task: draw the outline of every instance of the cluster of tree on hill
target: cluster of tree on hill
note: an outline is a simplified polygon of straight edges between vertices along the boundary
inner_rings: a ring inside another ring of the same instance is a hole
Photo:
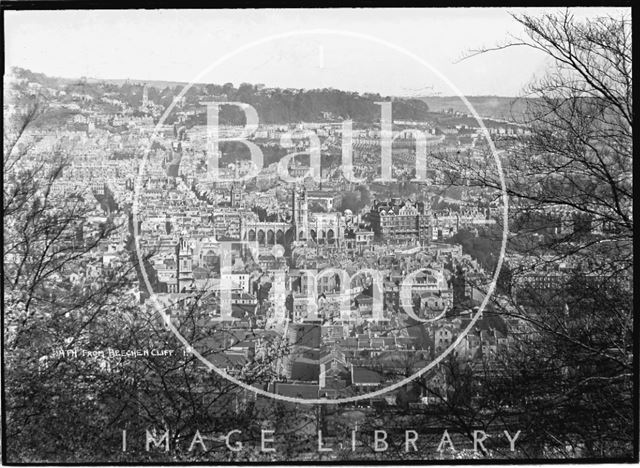
[[[206,114],[203,102],[212,101],[245,102],[253,106],[257,111],[261,122],[274,124],[307,121],[338,121],[349,119],[359,122],[370,122],[379,121],[381,113],[380,107],[376,102],[393,100],[393,118],[407,120],[425,120],[429,111],[428,105],[420,99],[399,99],[367,93],[348,92],[330,88],[309,90],[272,88],[263,90],[259,86],[246,83],[241,84],[236,88],[231,82],[223,85],[209,84],[194,84],[186,91],[183,102],[175,111],[195,112],[194,123],[205,124]],[[17,77],[51,88],[98,98],[102,97],[109,93],[117,93],[114,97],[134,109],[141,107],[144,83],[127,81],[121,83],[89,81],[85,79],[72,80],[52,78],[40,73],[18,68],[14,70]],[[162,88],[148,85],[147,94],[150,103],[168,107],[183,90],[185,85],[176,84]],[[224,107],[221,113],[221,123],[242,125],[245,120],[243,112],[234,106]],[[169,118],[168,124],[176,120],[177,116],[175,112]]]
[[[392,99],[375,94],[362,94],[332,89],[297,90],[281,89],[260,90],[251,84],[243,83],[236,90],[230,82],[221,87],[214,85],[205,85],[207,95],[227,100],[245,102],[256,108],[261,121],[267,123],[285,123],[289,122],[349,119],[360,122],[374,122],[380,119],[380,106],[375,103]],[[412,120],[426,120],[429,109],[426,103],[417,99],[393,99],[393,117],[397,119]],[[231,122],[241,123],[244,117],[239,109],[231,108],[223,116]]]

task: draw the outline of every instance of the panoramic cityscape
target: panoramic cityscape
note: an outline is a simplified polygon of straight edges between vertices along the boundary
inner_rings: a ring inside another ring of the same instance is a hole
[[[469,43],[446,60],[477,61],[518,47],[528,49],[512,63],[521,89],[483,95],[501,76],[463,80],[461,92],[434,62],[369,33],[310,29],[304,19],[291,33],[232,39],[238,50],[203,55],[198,69],[180,79],[151,52],[145,57],[154,76],[135,78],[136,66],[116,77],[85,75],[78,69],[100,74],[98,54],[77,55],[64,73],[16,45],[33,29],[36,39],[72,14],[85,32],[101,11],[6,12],[7,58],[4,80],[4,166],[3,463],[87,463],[292,462],[510,460],[514,463],[550,459],[637,461],[633,294],[631,9],[544,11],[452,11],[451,21],[502,21],[522,35],[494,45]],[[104,12],[104,27],[141,28],[140,36],[175,12],[175,22],[193,18],[186,11]],[[224,39],[223,29],[271,18],[239,11],[226,23],[215,23],[217,11],[205,11]],[[361,26],[384,20],[385,10],[367,11]],[[398,29],[413,11],[389,10]],[[343,26],[355,11],[327,10]],[[293,19],[292,12],[273,12],[274,21]],[[219,79],[237,74],[241,81]],[[213,68],[228,66],[229,75]],[[120,53],[120,37],[112,45]]]

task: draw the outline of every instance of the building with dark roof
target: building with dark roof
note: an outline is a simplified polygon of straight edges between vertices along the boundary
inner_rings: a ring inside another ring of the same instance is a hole
[[[382,383],[382,376],[377,372],[367,368],[352,366],[351,369],[351,381],[353,386],[364,388],[374,388],[378,386]]]

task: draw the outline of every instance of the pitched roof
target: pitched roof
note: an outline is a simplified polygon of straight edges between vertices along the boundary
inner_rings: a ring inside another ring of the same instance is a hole
[[[352,369],[352,384],[379,384],[382,380],[382,376],[378,373],[372,370],[360,367],[355,367],[355,365]]]

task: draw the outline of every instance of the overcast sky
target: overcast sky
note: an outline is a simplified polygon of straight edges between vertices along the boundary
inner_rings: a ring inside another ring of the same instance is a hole
[[[222,57],[247,44],[262,42],[239,52],[198,79],[205,82],[262,83],[268,86],[304,88],[328,87],[393,95],[455,94],[450,83],[467,95],[491,95],[516,96],[534,76],[543,74],[548,62],[540,54],[522,47],[477,56],[458,62],[468,51],[497,44],[513,35],[522,35],[522,30],[509,13],[523,13],[524,9],[359,9],[225,10],[35,11],[5,12],[5,69],[17,66],[59,77],[129,78],[139,80],[191,81]],[[621,9],[581,8],[574,11],[580,17],[624,13]],[[309,32],[319,28],[371,36],[392,46],[365,38],[326,32]],[[291,31],[305,31],[288,37],[270,40],[264,38]],[[402,51],[419,56],[439,73],[429,69]],[[526,9],[535,15],[554,9]]]

